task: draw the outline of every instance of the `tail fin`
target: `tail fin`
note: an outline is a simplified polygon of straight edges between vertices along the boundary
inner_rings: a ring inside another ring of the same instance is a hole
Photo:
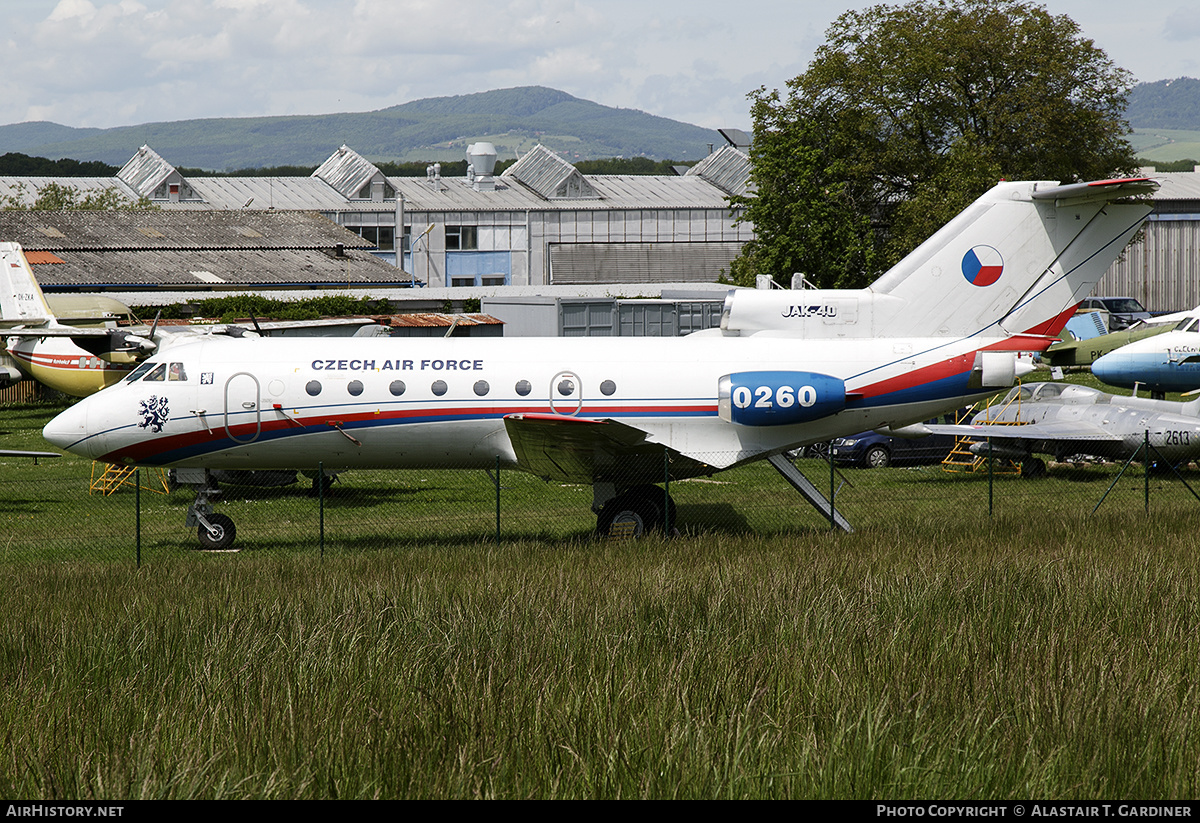
[[[12,328],[18,326],[35,326],[54,322],[54,317],[35,278],[21,246],[11,242],[1,242],[0,248],[0,328]]]
[[[1151,207],[1138,203],[1117,204],[1112,201],[1153,192],[1158,185],[1145,177],[1061,186],[1045,182],[1001,183],[988,192],[875,282],[870,291],[903,299],[903,309],[886,320],[883,336],[971,336],[998,325],[1006,334],[1057,335],[1079,302],[1090,293],[1149,214]]]
[[[804,338],[941,337],[960,339],[983,334],[1014,339],[1013,347],[1022,350],[1042,350],[1054,341],[1078,304],[1090,293],[1152,209],[1141,203],[1118,203],[1114,201],[1155,191],[1157,184],[1145,178],[1065,185],[1045,182],[1002,183],[991,189],[865,290],[734,290],[727,299],[721,327],[725,334],[780,334]]]

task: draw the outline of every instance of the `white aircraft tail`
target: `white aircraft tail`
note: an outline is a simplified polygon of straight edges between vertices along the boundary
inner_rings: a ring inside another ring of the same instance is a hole
[[[1112,202],[1154,191],[1158,184],[1145,178],[1064,185],[1048,182],[1002,183],[991,189],[870,286],[861,290],[737,290],[728,299],[721,329],[736,334],[765,332],[812,338],[971,337],[986,332],[989,336],[1028,337],[1028,349],[1045,348],[1060,331],[1076,307],[1094,288],[1151,211],[1146,204]]]
[[[21,246],[12,242],[0,242],[0,320],[0,328],[13,328],[19,326],[31,327],[53,323],[55,319],[35,278]]]
[[[903,299],[903,307],[886,321],[882,336],[971,336],[998,324],[1007,334],[1057,335],[1078,304],[1091,292],[1150,213],[1149,205],[1134,203],[1116,204],[1111,201],[1154,192],[1158,184],[1145,178],[1059,186],[1049,182],[1001,183],[985,194],[874,283],[870,291]]]

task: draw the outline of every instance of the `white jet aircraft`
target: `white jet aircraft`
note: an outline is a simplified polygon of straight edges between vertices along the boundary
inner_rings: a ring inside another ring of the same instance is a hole
[[[1138,178],[1063,185],[1050,182],[1003,182],[985,194],[869,287],[861,290],[731,291],[720,328],[676,338],[629,338],[207,340],[171,347],[141,365],[125,381],[75,404],[44,427],[45,439],[73,453],[117,464],[210,469],[488,468],[501,464],[561,482],[592,484],[599,530],[639,531],[661,525],[672,509],[661,487],[667,455],[671,480],[704,475],[766,458],[819,508],[836,517],[829,503],[783,457],[788,450],[867,429],[896,430],[1008,388],[1023,369],[1019,354],[1046,349],[1151,211],[1143,202],[1117,202],[1156,190],[1154,181]],[[233,522],[212,510],[201,483],[188,517],[204,545],[219,547],[233,541]]]

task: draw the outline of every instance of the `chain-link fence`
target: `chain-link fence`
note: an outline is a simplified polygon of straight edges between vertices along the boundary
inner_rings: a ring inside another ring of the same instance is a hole
[[[636,487],[596,517],[592,487],[547,481],[496,462],[493,467],[346,471],[330,478],[320,463],[300,472],[212,472],[199,508],[196,487],[176,484],[169,473],[145,467],[118,475],[109,467],[68,456],[31,465],[28,460],[2,458],[0,507],[7,529],[0,554],[6,561],[99,558],[147,562],[158,556],[206,547],[322,553],[370,550],[405,544],[451,545],[484,541],[591,541],[638,534],[642,526],[682,535],[756,534],[764,536],[889,529],[909,523],[984,524],[996,516],[1091,516],[1095,512],[1132,519],[1171,516],[1185,508],[1200,511],[1200,471],[1193,464],[1148,471],[1139,459],[1126,464],[1095,461],[1052,463],[1036,478],[1022,477],[1019,465],[1008,461],[920,459],[907,466],[897,455],[887,466],[867,468],[867,460],[830,460],[828,448],[785,457],[778,468],[765,460],[706,477],[675,478],[665,451],[661,481]],[[810,502],[784,474],[791,466],[809,482],[810,496],[834,500],[836,516]]]

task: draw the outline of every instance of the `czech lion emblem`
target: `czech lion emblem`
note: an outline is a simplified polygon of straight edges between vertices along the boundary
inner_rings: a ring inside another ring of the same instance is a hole
[[[143,421],[137,425],[142,428],[146,428],[155,433],[160,433],[168,417],[169,411],[167,398],[153,395],[147,400],[141,401],[139,411]]]

